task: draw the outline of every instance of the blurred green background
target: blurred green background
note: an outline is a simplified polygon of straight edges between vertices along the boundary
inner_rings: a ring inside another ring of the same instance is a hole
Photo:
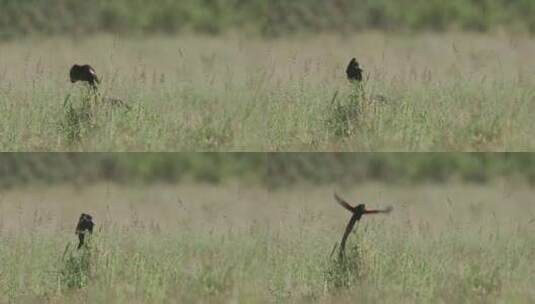
[[[456,181],[471,183],[485,183],[494,181],[500,178],[512,178],[535,185],[535,154],[523,153],[316,153],[146,153],[139,154],[105,153],[4,153],[0,155],[0,188],[6,188],[27,185],[71,182],[79,184],[106,181],[131,184],[140,183],[158,183],[199,182],[216,184],[235,181],[275,188],[298,184],[353,184],[362,182],[377,181],[389,183],[436,183]]]
[[[423,30],[442,31],[451,29],[456,30],[485,31],[503,28],[512,31],[535,32],[535,1],[531,0],[362,0],[288,0],[154,0],[150,1],[130,0],[95,0],[91,1],[67,0],[0,0],[0,39],[16,38],[30,34],[79,34],[101,32],[126,33],[174,33],[186,31],[215,34],[235,29],[265,36],[275,36],[289,33],[313,31],[354,31],[366,29],[393,30]]]

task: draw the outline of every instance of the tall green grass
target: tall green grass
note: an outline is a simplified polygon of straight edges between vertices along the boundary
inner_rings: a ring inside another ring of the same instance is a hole
[[[0,111],[4,114],[0,124],[0,149],[4,151],[312,151],[526,151],[535,148],[533,114],[535,97],[534,80],[529,71],[534,64],[528,57],[535,48],[531,40],[515,36],[443,35],[396,36],[368,33],[345,38],[335,35],[266,41],[236,37],[218,38],[182,36],[174,38],[153,37],[137,40],[106,37],[75,40],[57,38],[43,41],[33,40],[1,45],[0,66],[5,69],[0,84]],[[67,77],[70,66],[75,62],[92,64],[103,79],[102,96],[120,98],[132,106],[130,111],[100,109],[91,115],[90,126],[76,123],[81,117],[64,105],[68,95],[73,109],[82,108],[88,92],[82,85],[71,85]],[[344,68],[353,55],[359,58],[369,79],[365,82],[361,105],[355,98],[355,88],[345,80]],[[74,141],[72,131],[80,136]],[[385,96],[382,102],[377,95]]]
[[[532,287],[535,282],[532,264],[535,253],[533,234],[526,226],[490,218],[477,220],[456,219],[453,209],[446,224],[438,232],[428,228],[429,220],[415,222],[367,219],[350,239],[353,254],[348,256],[349,263],[343,269],[329,257],[330,250],[342,232],[343,222],[336,225],[337,229],[311,229],[314,219],[304,216],[300,222],[271,225],[250,223],[245,231],[233,230],[231,226],[211,232],[196,231],[184,226],[172,231],[159,231],[156,226],[137,226],[133,223],[124,229],[105,228],[94,235],[90,255],[86,251],[73,252],[66,258],[62,256],[65,245],[74,237],[72,233],[42,234],[38,231],[0,237],[0,303],[67,303],[88,301],[94,303],[168,303],[172,302],[189,303],[209,302],[264,303],[269,302],[286,303],[428,303],[433,301],[452,303],[528,303],[534,300]]]

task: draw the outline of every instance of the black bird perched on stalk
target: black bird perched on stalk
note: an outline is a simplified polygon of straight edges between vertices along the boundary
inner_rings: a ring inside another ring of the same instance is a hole
[[[97,90],[97,84],[100,84],[100,81],[96,73],[95,69],[88,65],[80,65],[76,64],[71,67],[70,72],[70,79],[72,83],[79,81],[87,82],[93,90]]]
[[[363,70],[360,68],[359,64],[356,60],[356,58],[352,58],[350,62],[347,67],[346,72],[348,80],[353,81],[361,82],[363,79],[362,74]]]
[[[76,234],[78,235],[79,241],[78,249],[79,249],[84,245],[85,235],[88,234],[92,234],[94,225],[92,216],[88,214],[82,213],[79,219],[76,229]]]
[[[350,220],[347,225],[343,236],[341,242],[340,246],[339,259],[342,260],[344,256],[346,243],[348,237],[354,228],[355,224],[361,219],[363,215],[370,214],[386,213],[386,214],[390,213],[394,209],[390,206],[383,210],[375,209],[366,209],[366,206],[364,204],[360,204],[355,207],[352,206],[347,202],[341,198],[335,193],[334,196],[338,204],[353,214]]]
[[[93,92],[96,96],[100,96],[98,91],[97,84],[100,84],[100,80],[97,75],[95,69],[89,65],[82,65],[74,64],[70,70],[70,79],[72,83],[77,83],[75,82],[82,81],[88,83]],[[113,106],[120,106],[126,108],[126,110],[130,110],[131,108],[127,103],[122,100],[118,98],[107,97],[103,97],[100,99],[104,102]]]

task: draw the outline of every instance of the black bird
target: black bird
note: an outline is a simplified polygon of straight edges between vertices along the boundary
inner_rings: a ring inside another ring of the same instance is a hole
[[[352,58],[350,62],[347,67],[346,72],[348,80],[361,82],[363,78],[362,75],[363,70],[359,67],[359,63],[356,60],[356,58]]]
[[[354,228],[357,222],[361,219],[363,215],[384,213],[387,214],[393,210],[392,206],[382,210],[378,209],[367,209],[364,204],[360,204],[354,207],[348,203],[348,202],[341,198],[335,193],[334,196],[337,203],[347,210],[353,214],[350,220],[347,225],[341,241],[339,255],[339,259],[343,259],[345,252],[346,243],[347,239]]]
[[[93,230],[94,224],[92,220],[92,216],[88,214],[82,213],[79,219],[76,229],[76,234],[78,235],[79,241],[78,249],[80,249],[84,244],[85,235],[89,233],[90,234],[92,234]]]
[[[74,64],[70,70],[70,79],[72,83],[79,81],[87,82],[90,85],[92,89],[97,90],[97,84],[100,84],[100,81],[96,73],[95,69],[88,65],[80,65]]]

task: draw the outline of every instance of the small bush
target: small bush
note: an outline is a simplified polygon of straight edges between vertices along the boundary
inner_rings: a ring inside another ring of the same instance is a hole
[[[325,273],[325,278],[328,288],[334,291],[341,289],[350,288],[351,286],[355,286],[360,277],[360,265],[361,261],[360,256],[359,247],[356,245],[349,248],[349,249],[342,258],[336,253],[337,258],[332,260]]]
[[[78,142],[82,139],[91,128],[92,124],[91,96],[89,95],[82,96],[81,105],[78,107],[73,106],[69,94],[65,99],[63,107],[64,113],[63,120],[59,124],[59,128],[65,140],[70,144]]]
[[[332,103],[332,107],[327,124],[329,128],[336,137],[347,137],[352,135],[359,124],[362,118],[364,103],[363,87],[359,85],[353,89],[349,97],[349,98],[342,100],[336,99],[336,95]]]
[[[82,247],[81,250],[74,250],[67,244],[62,261],[62,267],[63,267],[59,273],[60,277],[59,280],[62,286],[69,289],[74,288],[83,288],[88,285],[90,274],[90,261],[91,259],[90,248],[87,246]]]

